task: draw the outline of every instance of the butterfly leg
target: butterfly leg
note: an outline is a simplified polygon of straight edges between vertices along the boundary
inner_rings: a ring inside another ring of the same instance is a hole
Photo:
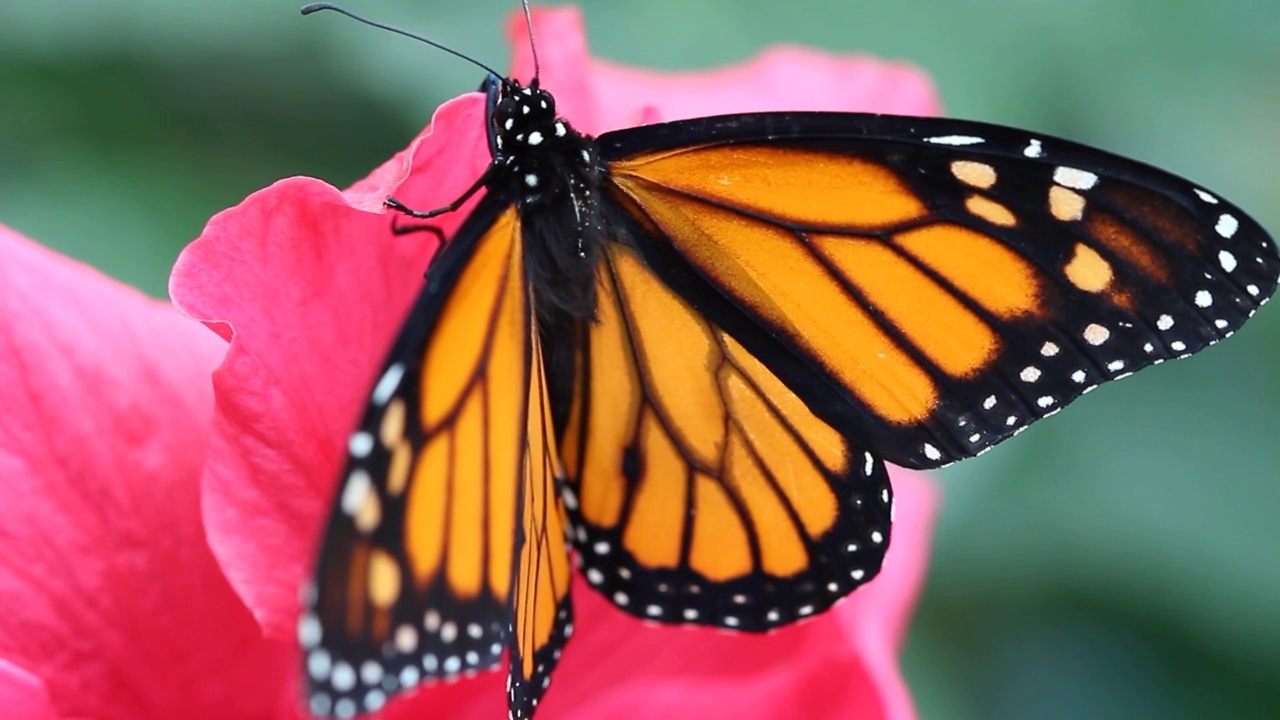
[[[392,222],[391,231],[393,235],[400,236],[420,232],[427,232],[435,236],[438,241],[443,243],[447,240],[443,230],[437,226],[429,224],[411,224],[399,225],[398,218]]]
[[[470,197],[486,186],[496,166],[491,164],[477,180],[456,199],[447,205],[428,211],[418,211],[410,208],[394,198],[389,196],[384,199],[384,206],[413,218],[420,219],[428,219],[458,210]]]

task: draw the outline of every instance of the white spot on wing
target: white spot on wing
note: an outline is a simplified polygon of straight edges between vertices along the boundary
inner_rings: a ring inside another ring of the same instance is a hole
[[[1210,307],[1213,302],[1212,294],[1206,290],[1199,290],[1194,297],[1194,302],[1197,307],[1204,308]]]
[[[930,460],[937,460],[941,458],[941,454],[938,449],[929,443],[925,443],[922,448],[925,456]]]
[[[1237,232],[1239,225],[1239,221],[1233,216],[1225,213],[1220,215],[1215,226],[1216,232],[1224,238],[1230,239]]]
[[[400,383],[405,371],[403,363],[393,363],[384,373],[375,386],[371,396],[371,402],[376,406],[384,406],[394,394]]]
[[[1083,339],[1091,345],[1095,346],[1099,346],[1106,342],[1110,336],[1110,332],[1105,326],[1094,323],[1087,326],[1082,334]]]
[[[340,499],[340,507],[345,515],[354,516],[362,506],[367,496],[373,489],[372,480],[368,472],[358,467],[349,474]]]
[[[349,439],[348,446],[349,455],[355,458],[364,458],[370,453],[374,445],[374,438],[369,432],[360,431],[352,434]]]
[[[1042,144],[1039,139],[1031,139],[1028,144],[1023,150],[1024,157],[1033,158],[1039,158],[1043,156],[1044,152]]]
[[[1210,204],[1217,204],[1218,202],[1217,198],[1203,190],[1194,187],[1195,194],[1203,201]]]
[[[955,146],[962,146],[978,144],[985,142],[983,138],[974,136],[954,135],[948,135],[944,136],[925,137],[923,141],[935,144]]]
[[[1230,252],[1226,250],[1221,250],[1218,255],[1219,262],[1224,271],[1229,273],[1235,270],[1238,264],[1234,255]]]
[[[1055,182],[1062,186],[1078,190],[1088,190],[1095,186],[1098,180],[1098,176],[1092,172],[1070,167],[1062,166],[1055,169],[1053,178]]]

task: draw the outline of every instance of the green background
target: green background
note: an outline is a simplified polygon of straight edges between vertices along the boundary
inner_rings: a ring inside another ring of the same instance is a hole
[[[928,586],[911,632],[904,664],[924,719],[1278,717],[1280,708],[1280,312],[1269,308],[1236,338],[1189,361],[1163,365],[1095,394],[984,457],[942,472],[946,495]],[[406,144],[442,100],[477,86],[478,71],[441,53],[331,17],[302,19],[293,1],[223,0],[201,4],[142,0],[8,0],[0,11],[0,221],[160,296],[171,261],[210,215],[280,177],[304,173],[345,186]],[[1022,126],[1094,144],[1168,168],[1234,200],[1275,231],[1280,224],[1280,3],[1259,1],[1079,0],[751,3],[728,0],[585,2],[591,45],[602,57],[647,67],[694,68],[738,61],[771,42],[786,41],[915,61],[934,74],[950,114]],[[352,8],[430,35],[502,68],[506,62],[499,21],[512,7],[506,0],[351,0]]]

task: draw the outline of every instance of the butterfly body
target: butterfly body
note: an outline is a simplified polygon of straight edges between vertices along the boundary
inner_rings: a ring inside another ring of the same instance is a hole
[[[356,431],[300,625],[313,713],[342,717],[379,708],[390,695],[422,682],[494,666],[509,653],[511,716],[530,716],[572,631],[568,542],[588,583],[624,611],[649,620],[764,632],[819,613],[877,574],[890,539],[893,497],[885,462],[928,469],[980,453],[1105,381],[1205,347],[1234,332],[1274,291],[1280,264],[1273,242],[1252,219],[1216,195],[1163,171],[1067,141],[1008,128],[955,120],[833,113],[756,113],[672,122],[587,136],[573,130],[544,89],[494,77],[486,82],[491,163],[480,183],[486,193],[428,269],[426,285],[384,365]]]

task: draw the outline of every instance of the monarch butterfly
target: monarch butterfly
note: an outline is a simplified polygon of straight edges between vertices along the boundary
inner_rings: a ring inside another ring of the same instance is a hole
[[[430,219],[482,190],[484,195],[427,271],[425,287],[373,384],[367,409],[347,444],[349,456],[299,624],[310,708],[316,715],[344,717],[380,708],[392,694],[424,681],[495,666],[509,652],[509,708],[515,719],[532,715],[572,630],[569,542],[589,584],[625,612],[648,619],[763,632],[820,612],[877,574],[890,539],[893,497],[884,463],[928,469],[978,454],[1106,381],[1200,349],[1234,332],[1276,289],[1280,257],[1260,225],[1225,200],[1169,173],[1058,138],[968,121],[834,113],[753,113],[651,125],[586,137],[573,129],[535,78],[526,86],[492,72],[484,83],[491,164],[466,195],[448,208],[422,213],[388,201],[408,216]]]

